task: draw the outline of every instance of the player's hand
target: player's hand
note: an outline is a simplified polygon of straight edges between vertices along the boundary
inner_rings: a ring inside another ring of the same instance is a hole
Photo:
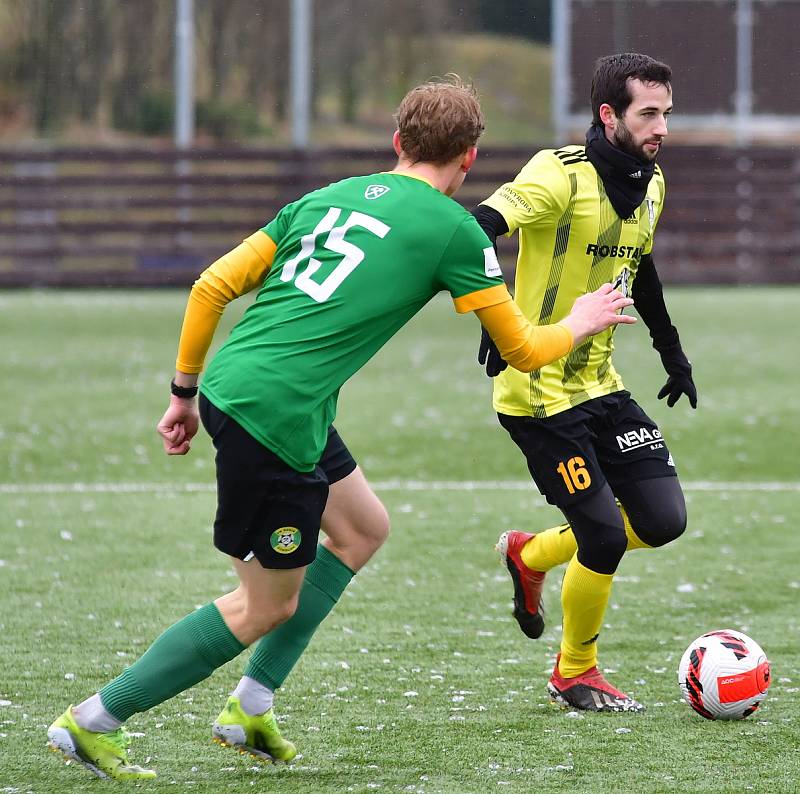
[[[497,347],[485,328],[481,325],[482,331],[477,360],[479,364],[484,365],[487,377],[495,377],[507,368],[508,364],[501,356]]]
[[[167,455],[186,455],[190,449],[192,439],[199,429],[199,416],[195,400],[179,398],[172,396],[167,410],[157,425],[157,431],[161,435],[164,448]]]
[[[595,291],[581,296],[575,302],[568,316],[562,320],[561,324],[568,327],[574,337],[574,346],[577,346],[590,337],[613,325],[620,324],[631,324],[636,322],[636,318],[628,315],[621,314],[623,309],[633,304],[633,299],[625,296],[608,284],[604,284]]]
[[[666,398],[668,407],[673,407],[682,395],[686,395],[692,408],[696,410],[697,400],[697,390],[692,378],[692,369],[691,364],[682,350],[680,342],[659,351],[663,366],[669,377],[666,383],[658,393],[658,399]]]

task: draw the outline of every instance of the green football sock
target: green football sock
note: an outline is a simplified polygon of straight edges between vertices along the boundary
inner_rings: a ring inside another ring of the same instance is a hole
[[[355,573],[323,545],[318,545],[316,560],[307,569],[299,597],[298,608],[292,617],[261,639],[252,654],[244,674],[274,691],[280,687],[304,651],[318,627],[336,604]]]
[[[216,669],[240,654],[245,648],[231,632],[215,604],[210,603],[183,618],[162,633],[139,659],[100,691],[100,698],[105,709],[113,716],[123,722],[135,713],[145,711],[183,691],[206,678]]]

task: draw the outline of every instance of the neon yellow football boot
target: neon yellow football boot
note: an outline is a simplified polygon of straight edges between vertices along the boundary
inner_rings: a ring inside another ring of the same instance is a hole
[[[261,715],[248,715],[242,708],[238,697],[230,696],[225,707],[214,723],[212,729],[212,740],[223,746],[229,746],[237,749],[242,753],[247,752],[261,760],[271,762],[289,762],[298,754],[295,745],[282,737],[272,709]]]
[[[130,764],[127,756],[128,736],[123,728],[108,732],[94,732],[81,728],[74,719],[71,706],[48,728],[48,747],[55,752],[60,752],[67,761],[76,761],[98,777],[123,781],[152,779],[156,777],[156,771]]]

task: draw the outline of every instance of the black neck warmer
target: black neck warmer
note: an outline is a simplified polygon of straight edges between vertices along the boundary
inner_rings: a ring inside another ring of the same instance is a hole
[[[645,197],[649,183],[655,171],[655,163],[642,161],[614,146],[606,138],[603,127],[593,124],[586,133],[586,155],[601,177],[608,197],[617,214],[624,219],[629,218],[641,204]]]

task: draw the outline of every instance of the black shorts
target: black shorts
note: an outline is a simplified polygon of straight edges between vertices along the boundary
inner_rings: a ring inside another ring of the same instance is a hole
[[[264,568],[291,569],[309,565],[315,558],[322,514],[327,500],[329,485],[344,478],[356,468],[356,462],[334,428],[329,428],[328,441],[320,462],[313,472],[299,472],[254,438],[232,418],[217,408],[201,394],[199,404],[201,419],[216,448],[217,510],[214,525],[214,545],[222,552],[242,560],[255,556]]]
[[[591,400],[547,418],[498,414],[500,422],[526,457],[529,470],[537,486],[548,502],[563,509],[600,490],[608,483],[612,491],[620,484],[677,475],[672,457],[657,426],[625,390]]]

